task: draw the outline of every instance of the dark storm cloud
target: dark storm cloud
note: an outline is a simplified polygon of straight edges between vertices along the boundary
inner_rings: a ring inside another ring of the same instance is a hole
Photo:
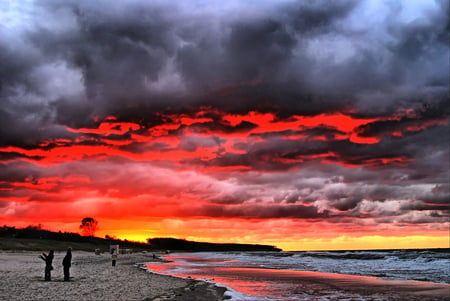
[[[250,135],[254,136],[258,136],[267,139],[275,137],[281,137],[286,136],[288,137],[294,135],[303,135],[310,138],[307,139],[313,139],[319,137],[324,138],[328,140],[334,140],[339,135],[344,135],[345,133],[334,128],[335,127],[320,125],[314,128],[307,128],[299,130],[289,130],[274,132],[259,133]]]
[[[193,132],[198,133],[204,133],[219,134],[223,133],[227,134],[234,133],[247,132],[257,127],[257,125],[253,123],[246,121],[241,122],[235,126],[231,126],[222,122],[208,122],[196,123],[189,126],[183,126],[179,128],[176,132],[182,132],[186,128]]]
[[[0,112],[2,145],[34,143],[40,136],[51,136],[37,129],[58,124],[79,127],[92,124],[92,116],[120,115],[127,116],[127,112],[161,110],[169,107],[194,108],[205,104],[235,113],[253,110],[277,110],[282,117],[294,114],[315,114],[349,109],[356,106],[360,114],[389,114],[406,106],[440,103],[448,91],[448,46],[447,41],[448,3],[441,1],[411,21],[395,17],[394,13],[407,4],[395,3],[379,4],[380,13],[387,19],[383,22],[368,19],[366,23],[358,23],[371,7],[365,1],[316,2],[294,1],[267,4],[258,9],[243,10],[237,5],[222,13],[212,5],[204,9],[181,2],[156,2],[134,1],[124,2],[96,1],[37,1],[28,9],[34,13],[21,26],[3,27],[0,48],[1,108]],[[379,22],[376,26],[370,26],[370,22]]]
[[[313,206],[293,205],[270,205],[272,206],[264,205],[229,206],[209,205],[202,208],[198,208],[189,214],[200,216],[225,217],[235,217],[258,218],[297,218],[308,219],[323,218],[328,216],[328,211],[319,212],[317,208]]]
[[[240,204],[244,203],[253,197],[252,194],[249,193],[244,190],[239,190],[225,195],[221,195],[213,198],[210,201],[211,203],[216,204],[222,204],[227,205],[236,204]]]
[[[442,162],[448,162],[448,140],[441,138],[449,136],[447,124],[439,124],[425,130],[415,130],[400,138],[389,136],[374,144],[356,144],[346,139],[332,140],[341,132],[330,129],[320,128],[303,131],[287,131],[274,133],[256,134],[266,139],[264,141],[251,144],[239,143],[236,147],[247,152],[242,154],[227,153],[207,161],[194,160],[192,163],[210,166],[248,166],[258,170],[281,170],[301,165],[308,161],[326,159],[333,162],[357,166],[380,167],[405,166],[411,164],[419,168],[410,168],[410,177],[420,178],[433,177],[440,173],[445,173],[446,167]],[[321,136],[328,137],[328,140],[282,139],[278,137],[296,133],[312,137]]]
[[[314,156],[328,153],[329,148],[327,143],[320,141],[285,140],[277,138],[272,138],[259,143],[249,144],[240,144],[236,146],[247,153],[243,154],[228,153],[222,154],[211,160],[192,160],[191,163],[209,166],[247,166],[257,170],[273,171],[278,170],[285,170],[297,166],[301,163],[303,157]],[[305,158],[306,161],[312,160],[309,158]],[[296,161],[298,158],[299,162]]]
[[[433,205],[427,204],[420,202],[412,202],[414,203],[405,204],[400,207],[402,208],[400,209],[409,211],[412,210],[416,210],[420,211],[429,210],[449,211],[450,209],[450,204],[444,205]],[[447,199],[448,201],[448,197],[447,195]]]
[[[29,163],[21,162],[13,162],[7,163],[0,164],[0,182],[21,182],[28,178],[29,179],[38,178],[42,174],[42,170],[37,166],[33,164]]]
[[[383,120],[377,121],[361,126],[356,130],[359,135],[363,137],[379,137],[392,135],[394,133],[399,133],[399,135],[407,135],[419,131],[424,126],[436,125],[440,123],[446,123],[449,113],[450,107],[448,103],[448,96],[444,95],[437,97],[435,102],[431,104],[424,103],[423,106],[416,109],[404,115],[394,119]]]

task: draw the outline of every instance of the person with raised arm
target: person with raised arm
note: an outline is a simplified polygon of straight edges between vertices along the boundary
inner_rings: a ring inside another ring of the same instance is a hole
[[[45,281],[51,281],[51,270],[53,270],[52,262],[54,257],[54,251],[52,250],[50,250],[48,256],[46,253],[42,253],[39,257],[45,262],[45,266],[44,277]]]

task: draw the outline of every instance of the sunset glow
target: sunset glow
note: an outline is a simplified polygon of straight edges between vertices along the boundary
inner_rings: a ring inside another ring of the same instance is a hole
[[[40,224],[45,230],[79,232],[80,221],[89,215],[98,220],[98,235],[138,241],[154,237],[173,237],[199,241],[269,244],[287,250],[321,250],[449,247],[449,90],[448,33],[448,3],[428,0],[427,4],[398,1],[400,7],[367,1],[349,2],[265,1],[256,9],[238,1],[220,2],[148,1],[35,1],[20,3],[6,1],[0,5],[0,150],[0,218],[3,225],[22,227]]]

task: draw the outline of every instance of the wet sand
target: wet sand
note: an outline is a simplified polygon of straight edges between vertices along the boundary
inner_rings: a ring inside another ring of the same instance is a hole
[[[55,257],[53,262],[52,281],[44,281],[44,262],[38,258],[40,252],[5,252],[0,252],[0,300],[128,300],[175,300],[179,301],[190,300],[223,300],[224,289],[208,283],[150,273],[138,267],[137,263],[150,262],[154,260],[151,254],[140,253],[123,255],[118,255],[117,266],[111,267],[111,258],[109,254],[96,255],[92,253],[74,251],[71,270],[72,281],[63,282],[63,275],[62,260],[65,254],[64,252],[55,252]]]
[[[298,300],[400,300],[416,301],[450,300],[450,285],[446,284],[409,280],[391,280],[374,277],[302,271],[297,271],[256,268],[215,268],[213,274],[217,275],[213,280],[252,296],[256,296],[262,293],[268,287],[281,283],[290,284],[286,286],[280,286],[278,291],[280,300],[298,297]],[[269,289],[271,294],[278,293],[273,287]],[[289,294],[285,293],[289,286]],[[236,282],[237,278],[242,279]]]

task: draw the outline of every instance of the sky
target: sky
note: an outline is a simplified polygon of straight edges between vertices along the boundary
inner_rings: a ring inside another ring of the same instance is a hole
[[[0,224],[18,227],[41,224],[46,230],[78,232],[83,217],[95,217],[99,227],[96,235],[141,241],[154,237],[173,237],[199,241],[271,244],[286,250],[312,250],[449,247],[449,1],[377,1],[284,1],[142,1],[70,0],[2,1],[0,10]]]

